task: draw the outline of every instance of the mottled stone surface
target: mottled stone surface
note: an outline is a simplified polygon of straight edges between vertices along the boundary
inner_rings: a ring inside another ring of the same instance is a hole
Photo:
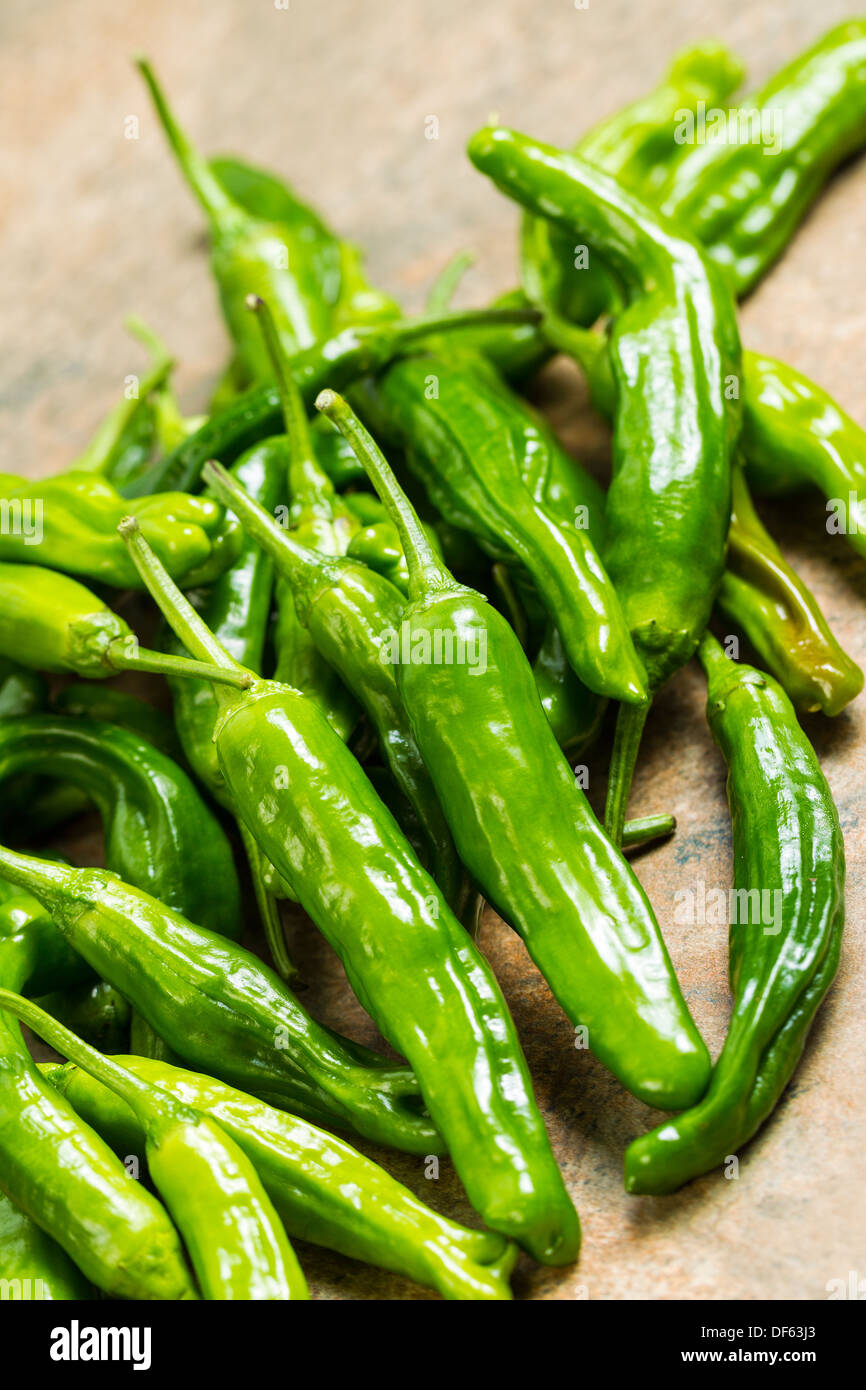
[[[121,328],[124,313],[138,310],[166,335],[181,360],[178,385],[189,409],[201,407],[227,353],[207,271],[200,217],[173,168],[127,55],[151,53],[183,120],[207,151],[235,150],[287,174],[343,232],[368,248],[371,275],[416,310],[435,271],[460,247],[476,247],[481,256],[459,297],[479,304],[514,281],[516,213],[468,166],[464,140],[489,114],[563,144],[649,85],[678,46],[713,35],[741,52],[756,83],[854,8],[831,0],[818,8],[801,0],[732,0],[722,8],[705,0],[590,0],[589,8],[516,0],[362,3],[358,0],[288,0],[288,9],[233,0],[118,7],[109,0],[7,0],[2,20],[0,83],[6,106],[0,240],[0,469],[49,474],[76,453],[140,359]],[[806,1056],[773,1120],[743,1154],[737,1181],[712,1174],[670,1199],[630,1199],[621,1188],[621,1156],[626,1143],[653,1121],[650,1111],[625,1095],[589,1054],[574,1050],[572,1032],[517,940],[489,913],[482,934],[523,1036],[542,1106],[585,1227],[584,1251],[578,1267],[553,1273],[521,1261],[516,1278],[518,1296],[549,1299],[823,1298],[829,1279],[865,1274],[863,1168],[866,1133],[861,1079],[866,1043],[864,983],[864,705],[834,721],[810,720],[809,728],[837,798],[848,847],[849,923],[841,973],[813,1031]],[[704,724],[700,674],[689,668],[656,701],[633,794],[634,813],[674,810],[681,826],[674,841],[638,860],[694,1015],[714,1052],[722,1045],[728,1007],[725,928],[676,925],[672,919],[676,890],[730,883],[730,846],[722,767]],[[833,390],[849,411],[866,420],[862,364],[866,168],[855,162],[836,179],[778,267],[742,311],[745,342],[784,357]],[[825,534],[821,499],[809,498],[766,514],[788,557],[816,591],[841,641],[866,662],[866,569],[841,540]],[[329,1022],[370,1041],[375,1032],[346,988],[339,965],[307,922],[296,924],[296,949],[311,983],[306,998]],[[415,1286],[306,1247],[301,1252],[317,1298],[418,1298]],[[572,370],[556,366],[538,389],[570,445],[603,468],[608,444],[602,427],[579,410],[583,392]],[[388,1167],[449,1214],[470,1215],[446,1162],[438,1182],[426,1181],[419,1161],[384,1156]],[[604,748],[592,762],[591,796],[603,795]],[[98,836],[77,844],[79,861],[98,853]],[[141,139],[124,139],[124,120],[140,116]],[[438,118],[438,140],[424,138],[429,116]]]

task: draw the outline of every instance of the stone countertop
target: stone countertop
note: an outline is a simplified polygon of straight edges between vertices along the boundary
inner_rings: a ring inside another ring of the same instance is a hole
[[[49,475],[76,454],[141,359],[122,329],[123,316],[136,310],[162,332],[181,361],[176,383],[190,412],[201,407],[228,351],[206,265],[201,217],[177,176],[128,56],[141,50],[152,56],[183,121],[206,152],[235,151],[285,174],[341,232],[367,248],[370,276],[417,311],[430,280],[457,249],[475,247],[480,258],[460,291],[460,302],[482,303],[514,282],[516,213],[470,166],[462,150],[468,134],[491,115],[563,145],[653,83],[677,48],[710,36],[722,39],[745,59],[753,86],[855,8],[830,0],[818,9],[802,0],[731,0],[722,9],[706,0],[591,0],[585,9],[565,0],[402,1],[296,0],[252,6],[242,0],[152,0],[147,7],[119,7],[110,0],[8,0],[1,20],[0,81],[8,112],[1,173],[0,470]],[[578,1266],[554,1272],[521,1260],[514,1282],[518,1297],[549,1299],[823,1299],[828,1281],[866,1275],[862,1061],[866,1048],[864,703],[837,718],[807,725],[837,799],[848,851],[848,927],[840,975],[818,1018],[802,1062],[774,1117],[742,1155],[736,1181],[714,1172],[669,1199],[632,1198],[623,1192],[620,1161],[626,1143],[653,1122],[653,1113],[627,1095],[589,1054],[574,1049],[573,1032],[515,936],[489,911],[481,935],[514,1013],[553,1140],[583,1221],[585,1246]],[[703,681],[693,665],[666,687],[651,713],[630,812],[675,811],[680,825],[674,840],[636,860],[696,1020],[715,1055],[722,1044],[729,1007],[725,927],[677,924],[673,909],[678,890],[730,886],[730,842],[723,767],[703,720]],[[838,175],[782,260],[741,313],[745,344],[784,358],[829,388],[855,417],[866,420],[862,354],[866,172],[861,160]],[[866,664],[866,568],[840,538],[828,536],[818,496],[763,513],[789,558],[816,593],[843,646]],[[297,922],[292,937],[310,985],[304,1000],[330,1023],[371,1043],[376,1031],[349,993],[339,964],[308,923]],[[299,1247],[316,1298],[425,1298],[415,1286],[312,1247]],[[537,391],[571,448],[603,466],[607,436],[584,408],[577,374],[559,364],[544,375]],[[447,1160],[431,1181],[419,1159],[376,1154],[427,1201],[458,1217],[471,1215]],[[604,748],[590,763],[590,794],[597,805],[604,793]],[[76,845],[80,862],[99,849],[93,834]],[[140,118],[139,139],[125,139],[131,115]]]

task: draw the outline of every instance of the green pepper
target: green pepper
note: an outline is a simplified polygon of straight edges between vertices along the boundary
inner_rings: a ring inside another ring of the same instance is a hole
[[[773,359],[747,353],[748,370],[744,380],[744,418],[742,442],[750,485],[761,495],[776,496],[813,484],[819,488],[827,499],[827,530],[843,534],[858,553],[866,556],[866,432],[845,413],[826,392],[798,372]]]
[[[291,880],[299,902],[343,960],[351,986],[384,1035],[415,1070],[427,1107],[442,1133],[472,1203],[489,1226],[511,1236],[544,1263],[564,1263],[575,1257],[580,1226],[552,1154],[514,1027],[492,971],[449,908],[434,880],[426,873],[354,758],[313,701],[289,687],[259,680],[237,701],[221,696],[222,714],[215,734],[220,763],[239,812],[270,864]],[[172,583],[130,519],[121,529],[152,595],[190,652],[207,653],[237,673],[241,672]]]
[[[731,462],[740,424],[739,394],[740,350],[734,305],[719,272],[690,240],[590,164],[510,131],[490,128],[470,140],[469,157],[502,188],[535,212],[582,236],[600,252],[622,283],[628,305],[614,322],[608,346],[616,391],[613,477],[607,499],[605,559],[653,692],[691,657],[706,626],[723,571],[730,512]],[[648,705],[621,707],[611,762],[605,824],[616,844],[621,840],[629,788]]]
[[[502,307],[480,310],[463,310],[401,322],[345,328],[326,341],[294,354],[291,370],[308,408],[327,382],[342,388],[382,368],[398,354],[424,340],[464,332],[471,343],[479,333],[492,341],[514,324],[533,331],[533,341],[538,345],[534,327],[540,319],[537,312],[527,307],[525,299],[510,297]],[[247,448],[280,428],[282,413],[280,394],[273,384],[251,388],[217,414],[174,450],[122,490],[125,497],[138,498],[171,488],[187,492],[196,488],[204,462],[216,457],[226,466]]]
[[[708,679],[707,717],[728,766],[728,792],[733,828],[735,904],[730,931],[730,974],[734,1005],[726,1041],[703,1102],[633,1142],[625,1157],[626,1186],[630,1192],[671,1192],[690,1179],[713,1168],[737,1151],[768,1117],[795,1066],[810,1021],[835,972],[844,920],[844,843],[833,798],[813,750],[781,688],[755,668],[730,662],[712,636],[706,635],[699,651]]]
[[[92,1300],[96,1296],[93,1288],[60,1246],[4,1195],[0,1192],[0,1249],[2,1253],[2,1273],[5,1298],[48,1301],[69,1300]]]
[[[584,133],[572,152],[611,175],[648,201],[655,201],[678,163],[689,157],[689,145],[677,143],[678,124],[701,108],[712,107],[725,100],[741,82],[744,72],[738,60],[722,46],[711,41],[680,52],[661,81],[653,90]],[[613,305],[622,306],[619,290],[608,269],[591,248],[575,244],[575,235],[543,218],[525,211],[521,225],[520,248],[522,284],[531,301],[575,323],[590,324]]]
[[[125,509],[124,501],[109,481],[91,473],[69,472],[42,481],[24,480],[9,474],[0,474],[0,509],[20,524],[0,528],[0,560],[37,563],[117,587],[138,587],[138,578],[115,531]],[[221,510],[212,500],[168,492],[146,498],[139,506],[143,529],[172,574],[191,586],[209,581],[234,560],[240,543],[234,528],[225,524]]]
[[[451,1299],[508,1299],[508,1277],[517,1250],[498,1234],[468,1229],[434,1212],[376,1164],[330,1134],[203,1075],[132,1057],[118,1059],[129,1069],[213,1118],[238,1143],[255,1167],[290,1236],[308,1241],[409,1277]],[[122,1155],[140,1151],[141,1133],[129,1106],[73,1065],[48,1069],[52,1082],[77,1110]]]
[[[218,465],[206,465],[205,475],[215,492],[239,519],[247,534],[271,556],[277,569],[291,587],[295,612],[322,658],[332,667],[360,702],[377,733],[381,750],[396,784],[414,809],[429,848],[430,870],[450,905],[458,908],[463,890],[463,874],[451,835],[398,693],[395,671],[386,654],[387,637],[399,629],[403,605],[402,595],[385,579],[362,564],[308,548],[278,526]]]
[[[0,722],[0,782],[23,772],[67,780],[83,790],[99,811],[104,825],[106,864],[125,878],[218,934],[237,940],[241,931],[240,889],[228,839],[187,775],[153,746],[118,727],[86,719],[71,720],[48,714]]]
[[[726,125],[708,131],[706,140],[691,143],[687,156],[673,166],[668,186],[661,193],[661,210],[678,221],[706,246],[708,255],[721,267],[735,294],[746,294],[779,255],[832,170],[866,141],[866,20],[858,19],[839,24],[784,68],[759,91],[739,104],[747,135],[732,139]]]
[[[442,1143],[433,1125],[420,1112],[417,1083],[411,1072],[317,1024],[272,971],[239,945],[189,922],[177,912],[104,870],[70,868],[0,849],[0,875],[33,893],[48,911],[58,931],[95,971],[122,993],[183,1062],[320,1122],[353,1129],[375,1141],[422,1154],[441,1152]]]
[[[3,1017],[0,1021],[0,1188],[23,1213],[58,1243],[90,1282],[113,1296],[142,1299],[195,1299],[177,1234],[162,1206],[137,1182],[131,1181],[124,1166],[36,1069],[16,1023]],[[43,993],[79,980],[87,968],[61,938],[44,912],[32,910],[32,899],[9,897],[0,909],[0,984],[7,989]]]
[[[389,368],[378,382],[373,405],[375,429],[407,450],[407,462],[446,521],[472,533],[495,558],[514,556],[525,565],[559,631],[572,667],[590,689],[627,701],[640,701],[644,696],[643,675],[614,592],[590,538],[587,513],[601,496],[599,489],[582,491],[579,504],[573,505],[574,491],[582,483],[552,436],[499,385],[461,359],[453,365],[437,357],[406,357]]]
[[[398,689],[463,862],[487,899],[517,931],[574,1026],[587,1026],[589,1046],[635,1096],[662,1108],[689,1104],[703,1093],[709,1077],[709,1058],[682,998],[649,903],[628,865],[601,830],[548,726],[527,661],[509,624],[477,593],[457,583],[434,554],[405,495],[366,430],[341,399],[325,391],[317,404],[349,436],[399,531],[410,572],[409,600],[397,631],[400,649],[391,651]]]
[[[813,596],[788,565],[757,515],[739,466],[733,472],[733,503],[727,565],[718,594],[718,607],[745,632],[766,669],[775,675],[798,711],[836,715],[864,688],[863,670],[840,648]]]
[[[0,564],[0,658],[11,658],[25,666],[58,674],[72,673],[92,680],[106,679],[126,669],[174,675],[182,670],[191,675],[202,675],[202,664],[142,649],[126,623],[85,587],[64,574],[32,565]]]
[[[9,990],[0,988],[0,1009],[17,1017],[127,1103],[144,1132],[150,1177],[183,1235],[204,1298],[215,1300],[285,1301],[308,1298],[307,1285],[278,1217],[254,1169],[236,1142],[208,1117],[96,1051],[36,1005]]]

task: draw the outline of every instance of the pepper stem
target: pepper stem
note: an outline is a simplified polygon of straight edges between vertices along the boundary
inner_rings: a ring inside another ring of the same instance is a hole
[[[675,832],[677,823],[673,815],[661,813],[656,815],[633,819],[625,822],[622,838],[622,849],[628,849],[644,845],[669,836]]]
[[[237,480],[215,460],[209,460],[203,468],[203,478],[221,503],[237,517],[246,534],[273,558],[279,570],[289,578],[305,570],[312,573],[321,573],[333,562],[332,557],[325,556],[300,544],[276,522],[274,518],[256,501],[247,492]]]
[[[164,1116],[165,1108],[198,1117],[167,1093],[158,1092],[159,1102],[155,1100],[154,1089],[145,1081],[99,1052],[34,1003],[6,989],[0,989],[0,1009],[12,1014],[35,1032],[56,1051],[64,1055],[126,1102],[143,1125],[147,1127]]]
[[[437,590],[457,586],[456,582],[435,552],[411,503],[372,437],[344,399],[332,390],[323,390],[316,399],[316,408],[328,417],[348,440],[397,529],[407,561],[409,580],[409,598],[414,599]]]
[[[258,296],[252,294],[247,297],[247,307],[257,314],[259,326],[271,364],[280,399],[290,455],[288,483],[290,506],[294,515],[300,506],[322,504],[329,519],[335,490],[331,481],[316,459],[305,405],[298,385],[292,373],[290,363],[281,343],[269,306]]]
[[[106,474],[111,467],[117,446],[127,428],[151,395],[166,383],[174,366],[174,361],[161,339],[138,317],[130,316],[124,325],[147,349],[151,357],[151,366],[139,383],[137,396],[119,401],[106,415],[83,451],[63,471],[83,471]]]
[[[114,670],[120,671],[131,670],[169,676],[190,676],[241,689],[248,688],[251,683],[251,675],[228,670],[213,664],[141,648],[134,634],[115,639],[109,646],[106,655],[107,664]]]
[[[148,60],[139,57],[136,63],[149,89],[159,119],[171,149],[189,186],[201,203],[212,222],[216,224],[228,216],[239,219],[244,215],[225,191],[205,160],[198,152],[178,124],[169,106],[163,91]]]
[[[642,735],[650,706],[649,700],[640,705],[621,704],[618,712],[609,775],[604,821],[605,832],[618,849],[622,844],[627,805]]]
[[[731,667],[731,660],[725,653],[721,645],[708,629],[704,634],[698,648],[698,656],[708,681],[715,675],[720,675],[730,671]]]
[[[171,578],[141,533],[135,518],[128,515],[120,521],[118,531],[127,547],[133,562],[146,587],[180,641],[202,662],[211,662],[223,673],[227,672],[244,679],[237,681],[238,688],[247,688],[256,677],[232,657],[202,620]]]

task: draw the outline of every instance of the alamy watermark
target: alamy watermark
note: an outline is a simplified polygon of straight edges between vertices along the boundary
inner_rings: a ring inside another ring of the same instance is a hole
[[[483,627],[471,628],[459,633],[451,629],[413,629],[409,621],[403,621],[399,628],[390,628],[383,631],[380,652],[381,664],[402,665],[464,665],[471,675],[483,674],[487,668],[487,632]]]
[[[0,498],[0,535],[22,537],[25,545],[40,545],[44,536],[43,521],[43,499]]]
[[[680,108],[674,114],[675,128],[673,137],[678,145],[701,145],[715,141],[733,145],[762,145],[764,154],[776,154],[782,147],[782,113],[780,109],[748,107],[726,109],[709,106],[701,98],[694,109]]]
[[[765,935],[777,935],[783,924],[783,895],[780,889],[708,888],[704,880],[698,880],[693,888],[676,890],[674,896],[673,921],[679,925],[720,926],[727,925],[759,926]]]

